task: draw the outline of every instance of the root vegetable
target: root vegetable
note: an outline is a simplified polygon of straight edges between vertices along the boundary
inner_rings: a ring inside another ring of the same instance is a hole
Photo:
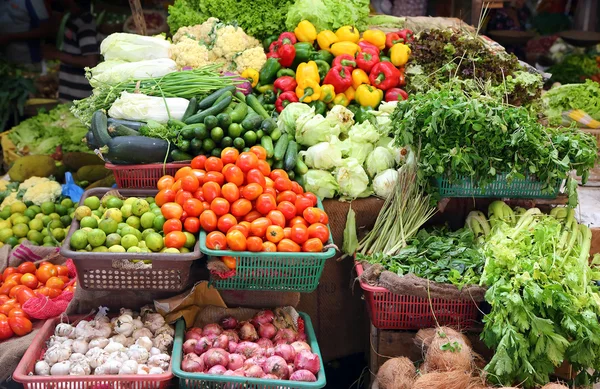
[[[164,373],[164,369],[160,367],[152,366],[154,367],[150,367],[150,369],[148,373],[149,374],[151,375],[162,374]]]
[[[315,375],[311,372],[307,370],[298,370],[291,374],[291,375],[289,379],[292,381],[310,382],[314,382],[317,380],[316,379]]]
[[[87,359],[85,355],[80,353],[74,353],[70,355],[69,361],[73,363],[74,362],[80,361],[82,360],[87,362]]]
[[[136,340],[141,337],[147,337],[151,339],[154,336],[151,331],[147,328],[138,328],[133,331],[132,336]]]
[[[54,363],[50,369],[50,375],[57,376],[65,375],[69,375],[69,372],[71,364],[69,361],[62,361],[60,362]]]
[[[233,341],[230,341],[228,344],[228,352],[233,353],[235,353],[238,345],[239,344]]]
[[[223,349],[219,348],[215,348],[207,351],[203,357],[206,368],[210,368],[217,365],[227,366],[229,362],[229,353]]]
[[[143,336],[143,337],[138,338],[135,342],[135,345],[141,346],[149,352],[153,346],[153,342],[152,342],[151,338]]]
[[[438,332],[442,333],[449,337],[458,338],[462,338],[465,343],[470,347],[472,347],[469,339],[463,334],[449,327],[438,327],[436,328],[432,328],[422,329],[418,331],[415,337],[414,342],[418,347],[423,349],[426,351],[436,336]]]
[[[154,333],[165,324],[165,321],[163,317],[158,313],[148,313],[145,315],[144,322],[144,326]]]
[[[244,372],[242,371],[236,371],[228,370],[222,375],[227,376],[232,376],[245,377]]]
[[[89,349],[88,342],[82,339],[77,339],[75,340],[74,340],[72,345],[71,348],[74,353],[76,353],[85,354],[88,350]]]
[[[149,358],[147,362],[147,366],[148,365],[151,367],[159,367],[164,370],[168,370],[170,363],[170,355],[164,354],[165,353],[162,354],[154,355]]]
[[[90,348],[85,355],[91,368],[95,369],[100,366],[104,364],[108,359],[109,354],[99,347]]]
[[[202,358],[192,353],[193,354],[188,354],[183,358],[181,367],[183,371],[190,372],[204,372],[204,363]]]
[[[313,374],[317,374],[320,369],[320,359],[318,355],[308,351],[303,350],[295,356],[294,364],[297,370],[310,370]]]
[[[122,314],[124,315],[119,316],[117,320],[114,325],[114,333],[121,334],[127,337],[131,336],[135,328],[133,321],[133,317],[127,314]]]
[[[34,374],[37,375],[41,375],[45,376],[50,375],[50,367],[48,363],[42,360],[36,362],[34,369]]]
[[[195,327],[192,328],[186,332],[185,336],[185,340],[192,339],[200,340],[198,339],[202,338],[202,329]]]
[[[129,359],[133,360],[140,364],[146,363],[150,356],[148,350],[142,346],[135,344],[137,345],[133,345],[127,350],[127,354],[129,358]]]
[[[230,370],[237,370],[243,367],[245,359],[241,354],[229,354],[228,358],[229,360],[227,367]]]
[[[110,354],[111,353],[119,351],[126,349],[125,348],[124,344],[116,342],[111,340],[108,345],[103,350]]]
[[[143,322],[138,318],[134,318],[133,322],[135,329],[139,329],[143,328]]]
[[[253,378],[262,378],[265,374],[263,370],[263,369],[256,365],[251,365],[245,368],[244,369],[244,373],[246,377]]]
[[[262,379],[277,380],[281,379],[280,378],[272,374],[267,374],[263,376]]]
[[[277,356],[273,356],[268,358],[267,358],[266,362],[263,368],[264,374],[272,374],[282,379],[287,379],[289,376],[289,371],[287,363],[283,357]]]
[[[244,360],[244,368],[248,368],[253,365],[257,365],[263,370],[266,363],[267,358],[266,358],[262,356],[257,356],[252,358]]]
[[[158,348],[154,347],[153,346],[150,350],[150,356],[153,356],[161,354],[161,352]]]
[[[57,336],[69,338],[73,338],[75,335],[75,329],[72,325],[65,323],[61,323],[56,326],[54,334]]]
[[[206,337],[201,337],[196,343],[194,352],[199,355],[201,355],[205,352],[210,349],[212,345],[212,341],[211,341]]]
[[[51,366],[59,362],[68,360],[71,354],[71,347],[66,347],[61,344],[55,344],[46,350],[44,357],[45,362]]]
[[[296,339],[297,333],[294,331],[290,329],[281,329],[279,330],[278,330],[274,338],[273,339],[276,344],[282,344],[284,343],[289,344],[293,343]]]
[[[88,347],[90,349],[97,347],[102,349],[108,345],[109,341],[107,338],[95,338],[97,339],[93,339],[89,342]]]
[[[265,323],[263,324],[259,324],[258,329],[258,333],[261,338],[263,338],[272,339],[277,333],[277,329],[273,324],[269,323]]]
[[[261,347],[265,349],[272,348],[274,347],[273,343],[270,339],[264,338],[260,338],[256,343]]]
[[[282,357],[286,362],[287,363],[295,362],[294,361],[296,354],[295,349],[290,345],[286,344],[282,344],[277,346],[274,348],[274,355]]]
[[[161,334],[167,334],[173,337],[175,332],[173,327],[170,325],[166,323],[154,332],[154,335],[157,336]]]
[[[153,342],[153,346],[159,349],[164,352],[172,345],[173,341],[174,340],[172,336],[167,333],[162,333],[154,338],[152,342]]]
[[[266,349],[265,350],[264,355],[265,357],[269,357],[274,355],[274,347],[270,347]]]
[[[116,335],[110,338],[109,341],[118,343],[122,345],[123,345],[126,343],[127,339],[125,336],[120,334],[121,335]]]
[[[418,378],[414,383],[412,389],[463,389],[467,387],[471,379],[470,375],[462,371],[456,371],[440,372],[434,372],[428,373]]]
[[[220,365],[215,365],[209,369],[207,373],[209,374],[216,375],[223,375],[226,371],[227,370],[224,366]]]
[[[259,338],[256,330],[252,324],[248,322],[242,322],[239,331],[240,339],[242,340],[255,342]]]
[[[307,337],[306,333],[298,333],[295,340],[305,342],[307,341]]]
[[[416,370],[412,362],[407,358],[402,357],[398,358],[392,358],[385,362],[379,369],[377,376],[377,381],[380,389],[411,389],[416,377]]]
[[[275,317],[273,311],[269,310],[261,310],[263,311],[260,311],[251,319],[251,323],[256,327],[257,327],[262,324],[272,323]]]
[[[234,317],[230,316],[226,316],[221,319],[219,323],[222,328],[226,330],[232,330],[236,328],[238,323],[237,324],[237,320]]]
[[[546,384],[542,389],[568,389],[568,387],[564,385],[557,383],[548,383],[550,384]]]
[[[229,337],[228,339],[227,335],[219,335],[213,342],[212,346],[213,348],[217,348],[228,349]]]
[[[291,345],[294,349],[295,353],[298,353],[303,350],[310,351],[312,351],[310,345],[309,346],[306,342],[300,341],[295,341],[297,342],[293,342]]]
[[[239,343],[236,349],[236,353],[241,354],[246,358],[250,358],[255,356],[259,356],[263,354],[263,350],[258,344],[250,342],[245,341],[240,343]]]
[[[197,340],[195,339],[189,339],[184,342],[182,347],[184,354],[188,354],[196,352],[195,351],[195,347],[197,343]]]
[[[224,330],[217,324],[212,323],[214,324],[208,324],[203,328],[202,333],[203,336],[213,335],[217,336],[221,334]]]
[[[221,335],[225,335],[227,336],[229,341],[239,343],[240,339],[236,331],[232,330],[224,330]]]
[[[138,364],[137,362],[132,360],[128,360],[123,363],[120,369],[118,374],[121,375],[127,375],[136,374],[138,369]]]
[[[116,351],[118,352],[113,352],[113,353],[109,355],[109,360],[117,360],[123,363],[129,360],[129,356],[123,351]]]

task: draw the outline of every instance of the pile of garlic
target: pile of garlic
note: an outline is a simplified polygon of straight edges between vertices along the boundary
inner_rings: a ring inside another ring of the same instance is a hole
[[[143,307],[140,314],[128,309],[121,309],[119,316],[110,320],[106,314],[108,310],[101,306],[98,313],[92,321],[81,320],[76,326],[64,323],[57,324],[54,334],[47,343],[47,349],[41,359],[35,363],[34,375],[104,375],[161,374],[168,370],[170,363],[170,355],[166,352],[173,342],[174,330],[172,326],[166,323],[162,315]]]

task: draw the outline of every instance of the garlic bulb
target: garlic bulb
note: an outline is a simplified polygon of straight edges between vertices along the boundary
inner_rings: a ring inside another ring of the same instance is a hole
[[[57,344],[47,349],[44,356],[44,360],[51,366],[59,362],[68,360],[71,354],[71,349],[60,344]]]
[[[88,350],[89,349],[88,342],[82,339],[77,339],[75,340],[74,340],[72,345],[71,348],[74,353],[76,353],[85,354]]]
[[[150,350],[150,356],[158,355],[162,353],[161,350],[155,347],[152,347]]]
[[[138,364],[138,368],[137,373],[139,375],[147,375],[151,368],[144,364]]]
[[[75,336],[75,329],[72,325],[65,323],[61,323],[56,326],[55,331],[55,335],[58,336],[62,337],[71,338]]]
[[[119,335],[112,336],[109,340],[112,342],[116,342],[122,344],[124,344],[125,343],[127,338],[123,335],[119,334]]]
[[[134,329],[132,336],[136,340],[141,337],[146,337],[151,338],[154,336],[152,332],[147,328],[139,328],[135,330]]]
[[[96,368],[104,364],[108,360],[109,354],[99,347],[90,348],[85,355],[91,368],[95,369]]]
[[[111,340],[108,344],[108,345],[105,346],[104,351],[110,354],[114,352],[121,351],[125,349],[124,345],[121,343],[116,342]]]
[[[71,364],[69,361],[64,361],[56,363],[51,367],[50,371],[50,374],[54,376],[59,375],[68,375],[69,373],[70,368]]]
[[[163,317],[158,313],[149,313],[145,315],[144,326],[154,333],[157,330],[165,324],[165,321]]]
[[[153,346],[153,344],[152,340],[148,337],[146,337],[145,336],[137,339],[135,344],[140,346],[144,348],[149,352]]]
[[[107,338],[103,338],[101,337],[102,338],[97,338],[90,341],[88,345],[88,346],[90,349],[96,347],[103,349],[107,344],[108,346],[109,341]]]
[[[134,327],[137,329],[143,328],[143,323],[139,318],[135,318],[133,321]]]
[[[173,337],[170,335],[166,333],[162,333],[154,338],[153,342],[153,346],[159,349],[163,352],[167,350],[169,346],[173,343]]]
[[[129,357],[126,352],[122,351],[118,351],[111,353],[109,356],[109,360],[116,360],[122,363],[127,362],[125,361],[129,360]]]
[[[132,337],[127,337],[125,343],[123,344],[125,347],[129,347],[134,344],[136,340]]]
[[[121,308],[120,311],[120,315],[128,315],[133,317],[133,311],[131,309]]]
[[[120,369],[122,365],[122,362],[113,359],[110,359],[96,369],[102,371],[99,374],[115,375],[118,374]]]
[[[72,346],[74,342],[74,340],[72,339],[68,339],[66,340],[62,343],[62,345],[63,347],[72,348]]]
[[[94,328],[93,333],[93,338],[109,338],[112,333],[112,328],[110,324],[108,323],[102,322],[98,322]]]
[[[150,366],[159,367],[163,369],[164,370],[168,369],[168,368],[170,364],[170,356],[166,354],[159,354],[157,355],[151,356],[148,360],[147,364]]]
[[[163,333],[165,333],[173,337],[175,332],[172,326],[168,324],[165,324],[162,326],[154,332],[154,335],[157,336]]]
[[[154,367],[151,367],[148,374],[152,375],[153,374],[163,374],[165,370],[160,367],[152,366]]]
[[[132,360],[127,360],[129,361],[124,362],[121,367],[118,374],[121,375],[129,375],[136,374],[138,369],[138,364],[137,362]]]
[[[87,363],[87,359],[85,355],[81,353],[72,353],[69,359],[70,362],[72,363],[83,360],[84,361]]]
[[[133,345],[128,349],[127,354],[129,359],[134,360],[138,363],[145,363],[149,358],[150,357],[149,353],[147,349],[141,346],[136,344],[137,345]]]
[[[84,338],[84,339],[91,334],[91,329],[89,326],[89,322],[84,320],[82,320],[76,325],[75,330],[75,338]]]
[[[34,374],[37,375],[47,376],[50,375],[50,367],[48,363],[42,360],[36,362],[34,369]]]
[[[126,314],[120,316],[114,325],[114,332],[118,334],[122,334],[127,337],[131,336],[135,328],[133,322],[132,316]]]
[[[86,360],[79,360],[77,361],[72,363],[69,370],[69,375],[76,375],[80,376],[89,375],[91,374],[91,368]]]
[[[47,344],[48,347],[51,347],[57,344],[61,344],[68,340],[70,338],[60,336],[52,335],[48,341]]]

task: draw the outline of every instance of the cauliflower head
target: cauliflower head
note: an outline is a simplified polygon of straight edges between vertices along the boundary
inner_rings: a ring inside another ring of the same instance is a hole
[[[219,23],[219,19],[212,17],[203,23],[198,25],[192,26],[183,27],[179,28],[175,35],[173,37],[173,43],[178,43],[183,37],[187,37],[195,40],[200,41],[207,43],[212,40],[211,35],[216,24]]]
[[[266,62],[267,58],[262,46],[259,46],[245,50],[238,55],[234,57],[233,61],[235,65],[235,71],[241,74],[245,70],[249,68],[257,69],[261,69]]]
[[[6,190],[9,183],[9,181],[5,180],[0,180],[0,191],[2,191]]]
[[[0,208],[5,208],[3,207],[9,206],[18,201],[19,201],[17,198],[17,192],[13,192],[5,198],[0,206]]]
[[[209,56],[209,52],[205,45],[191,38],[184,36],[179,41],[177,44],[171,46],[171,57],[176,63],[179,69],[186,67],[196,68],[207,65],[211,62]]]
[[[256,39],[247,35],[241,28],[231,25],[225,25],[217,29],[216,33],[216,37],[214,41],[213,50],[217,56],[224,57],[228,60],[232,60],[236,54],[250,48],[252,48],[260,45],[260,42]]]
[[[35,176],[27,179],[22,183],[19,186],[19,190],[26,190],[34,186],[50,181],[51,180],[45,177],[35,177]]]
[[[49,181],[38,184],[27,189],[23,196],[23,202],[31,201],[36,205],[40,205],[45,202],[55,202],[61,195],[62,191],[62,187],[57,181]]]

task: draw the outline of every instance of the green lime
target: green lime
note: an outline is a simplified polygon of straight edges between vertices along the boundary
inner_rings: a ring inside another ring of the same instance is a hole
[[[136,236],[131,234],[127,234],[122,237],[121,241],[121,245],[126,249],[127,249],[133,246],[137,246],[138,242],[139,242]]]
[[[67,215],[68,209],[63,206],[59,204],[56,204],[55,207],[55,212],[61,216]]]
[[[43,233],[42,232],[43,239],[43,243],[53,243],[54,241],[54,239],[50,236],[46,235],[45,237]],[[46,231],[48,230],[43,230]]]
[[[71,217],[67,215],[62,215],[59,220],[63,225],[64,226],[69,226],[71,224],[72,220],[72,218]]]
[[[40,219],[33,219],[28,223],[30,230],[40,231],[45,227]]]
[[[64,228],[63,224],[59,221],[61,220],[53,220],[49,223],[48,227],[51,229],[60,228]]]
[[[52,235],[56,240],[60,241],[64,240],[65,236],[66,236],[65,231],[63,228],[56,228],[52,229]],[[92,232],[88,233],[88,238],[89,236],[89,234]]]
[[[232,122],[231,116],[229,114],[223,113],[221,113],[217,115],[218,124],[219,126],[227,129]]]
[[[23,217],[23,214],[21,213],[12,213],[8,220],[10,220],[13,225],[18,223],[15,223],[15,219],[17,219]]]
[[[240,138],[241,137],[236,137],[233,142],[233,145],[236,149],[241,150],[245,147],[245,143],[244,139]]]
[[[84,200],[83,205],[88,207],[92,210],[95,210],[99,208],[101,203],[100,204],[100,199],[96,196],[92,196],[88,197]]]
[[[149,234],[157,232],[152,228],[146,228],[142,233],[142,239],[146,240],[145,239]],[[142,243],[141,241],[140,243]]]
[[[220,127],[216,127],[211,130],[211,138],[215,143],[219,143],[223,138],[224,136],[224,132],[222,128]]]
[[[109,219],[103,219],[99,222],[98,227],[99,228],[105,232],[106,234],[110,234],[116,232],[118,227],[118,223],[116,220],[108,218]]]
[[[53,243],[47,242],[49,243],[45,243],[41,246],[48,247],[56,247]],[[85,252],[85,250],[78,250],[76,251],[81,251]]]
[[[221,140],[220,145],[221,147],[226,148],[224,147],[229,147],[233,145],[233,140],[230,136],[226,136]]]
[[[48,216],[53,220],[60,220],[60,215],[57,214],[59,213],[54,213],[56,212],[49,214]]]
[[[193,128],[190,128],[188,127],[181,130],[181,135],[184,139],[189,140],[193,139],[194,135],[194,131]]]
[[[24,203],[20,201],[17,201],[10,205],[10,208],[11,214],[18,213],[24,213],[27,208],[27,207]]]
[[[29,207],[28,206],[28,210],[32,210],[36,215],[40,213],[42,213],[41,207],[37,205],[33,205]]]
[[[178,249],[174,248],[166,248],[166,247],[161,250],[162,253],[168,253],[177,254],[181,252]]]
[[[156,233],[151,233],[146,236],[145,241],[146,245],[148,249],[154,252],[158,252],[163,249],[164,245],[163,237],[160,234]]]
[[[121,236],[115,233],[112,233],[107,236],[106,237],[106,246],[109,247],[116,245],[120,245],[121,241]]]
[[[82,231],[88,232],[92,230],[92,228],[86,227],[84,228],[79,229]]]
[[[42,219],[45,217],[46,217],[50,218],[42,213],[38,213],[35,217],[34,219],[44,220]]]
[[[154,197],[146,197],[145,199],[150,205],[151,207],[153,203],[154,204],[155,204],[155,200]]]
[[[132,205],[130,204],[126,204],[121,207],[121,211],[124,218],[128,218],[133,215],[132,210]]]
[[[123,216],[121,210],[116,208],[110,208],[104,213],[103,218],[110,218],[114,220],[118,223],[122,222],[123,220]]]
[[[203,149],[205,152],[209,152],[216,147],[216,145],[214,141],[212,139],[208,138],[203,141]]]
[[[112,197],[112,196],[106,201],[105,206],[105,207],[110,208],[121,208],[123,205],[123,200],[120,199],[116,197]]]
[[[136,229],[139,229],[140,227],[140,218],[136,216],[131,216],[127,218],[126,223],[128,225]]]
[[[124,247],[120,245],[115,245],[108,248],[108,252],[119,253],[125,253],[126,251]]]
[[[98,210],[94,210],[93,212],[92,210],[92,215],[98,218],[102,218],[102,217],[104,213],[103,211]]]
[[[43,241],[44,237],[41,233],[41,232],[34,230],[29,230],[27,234],[27,239],[30,241],[35,242],[39,244],[43,244]]]
[[[190,146],[194,154],[198,153],[202,151],[202,144],[203,144],[202,140],[196,139],[194,137],[194,139],[190,141]]]
[[[179,249],[180,253],[190,253],[190,250],[189,249],[185,247],[182,247]]]
[[[8,229],[12,228],[12,223],[9,218],[9,220],[4,220],[0,221],[0,231],[1,229],[10,228]]]
[[[148,202],[146,200],[142,199],[138,199],[137,201],[133,202],[132,207],[132,214],[139,217],[150,210],[150,206]]]
[[[33,210],[29,209],[28,209],[24,212],[24,216],[25,216],[31,219],[35,218],[36,214]]]
[[[45,227],[53,220],[47,215],[43,215],[43,217],[41,219],[44,226]]]
[[[156,216],[153,222],[153,229],[158,232],[162,232],[163,230],[163,226],[166,221],[165,217],[161,214]]]
[[[9,205],[3,208],[1,212],[0,210],[0,219],[4,219],[5,220],[9,218],[11,214]]]
[[[0,230],[0,241],[4,243],[7,243],[7,239],[14,236],[14,234],[12,228],[5,228]]]
[[[76,208],[69,208],[68,210],[68,214],[72,217],[73,217],[73,215],[75,212]]]
[[[88,240],[89,244],[93,247],[103,246],[106,240],[106,236],[105,232],[97,228],[92,230],[92,231],[88,233]]]
[[[124,205],[128,205],[126,204],[132,205],[135,200],[136,202],[137,198],[138,197],[129,197],[131,198],[127,198],[124,202]]]
[[[205,117],[204,121],[205,127],[206,125],[207,130],[210,130],[218,125],[218,121],[216,117],[212,115],[208,115],[210,116]]]
[[[157,216],[162,216],[162,212],[160,208],[154,208],[156,209],[152,209],[152,213],[156,214],[154,215]]]
[[[129,253],[138,253],[142,252],[142,249],[136,246],[132,246],[127,249],[128,254]]]
[[[154,213],[150,212],[146,212],[141,216],[140,220],[140,224],[142,228],[146,229],[151,228],[153,227],[153,223],[156,216]]]
[[[12,229],[14,234],[17,238],[21,238],[26,236],[29,231],[29,228],[27,224],[23,223],[19,223],[19,224],[14,225]]]
[[[260,129],[256,131],[257,139],[258,142],[264,135],[264,131],[261,129]]]
[[[47,228],[43,228],[41,231],[42,235],[45,237],[49,236],[49,232]]]
[[[150,203],[150,210],[152,211],[158,208],[159,209],[160,207],[154,202],[152,203]]]
[[[243,138],[246,146],[250,147],[255,145],[257,140],[257,133],[251,130],[243,134]]]
[[[141,248],[142,249],[147,249],[147,246],[144,240],[140,240],[138,243],[137,247]]]
[[[221,148],[215,147],[211,152],[211,156],[213,156],[219,158],[221,156],[222,150]]]
[[[228,128],[228,135],[232,138],[240,137],[241,136],[243,132],[243,128],[240,124],[236,123],[232,123]]]
[[[184,233],[186,237],[186,242],[184,245],[185,248],[191,249],[193,248],[196,242],[196,239],[193,234],[192,234],[188,232],[184,232]]]
[[[105,246],[97,246],[99,247],[94,247],[92,250],[92,252],[107,252],[109,251],[107,247]]]
[[[178,140],[177,145],[177,146],[181,151],[185,152],[189,151],[190,147],[190,141],[186,140]]]
[[[92,215],[92,209],[87,206],[80,206],[78,207],[77,207],[74,215],[76,219],[80,221],[83,217]]]
[[[17,238],[13,236],[11,237],[9,237],[4,243],[11,246],[11,247],[15,247],[19,242]]]
[[[85,248],[88,244],[87,232],[86,232],[82,230],[77,230],[79,231],[75,231],[71,237],[70,244],[71,247],[77,250]]]
[[[209,134],[208,133],[206,126],[202,123],[198,123],[193,130],[195,139],[199,140],[203,140],[207,138]]]
[[[41,204],[41,208],[43,213],[47,215],[51,214],[55,212],[55,205],[53,202],[49,202],[49,201]]]
[[[68,209],[72,208],[74,204],[72,200],[70,198],[66,198],[62,200],[60,204],[64,207]]]
[[[26,216],[21,216],[14,218],[12,222],[14,227],[14,225],[23,223],[24,224],[28,224],[31,219]]]

